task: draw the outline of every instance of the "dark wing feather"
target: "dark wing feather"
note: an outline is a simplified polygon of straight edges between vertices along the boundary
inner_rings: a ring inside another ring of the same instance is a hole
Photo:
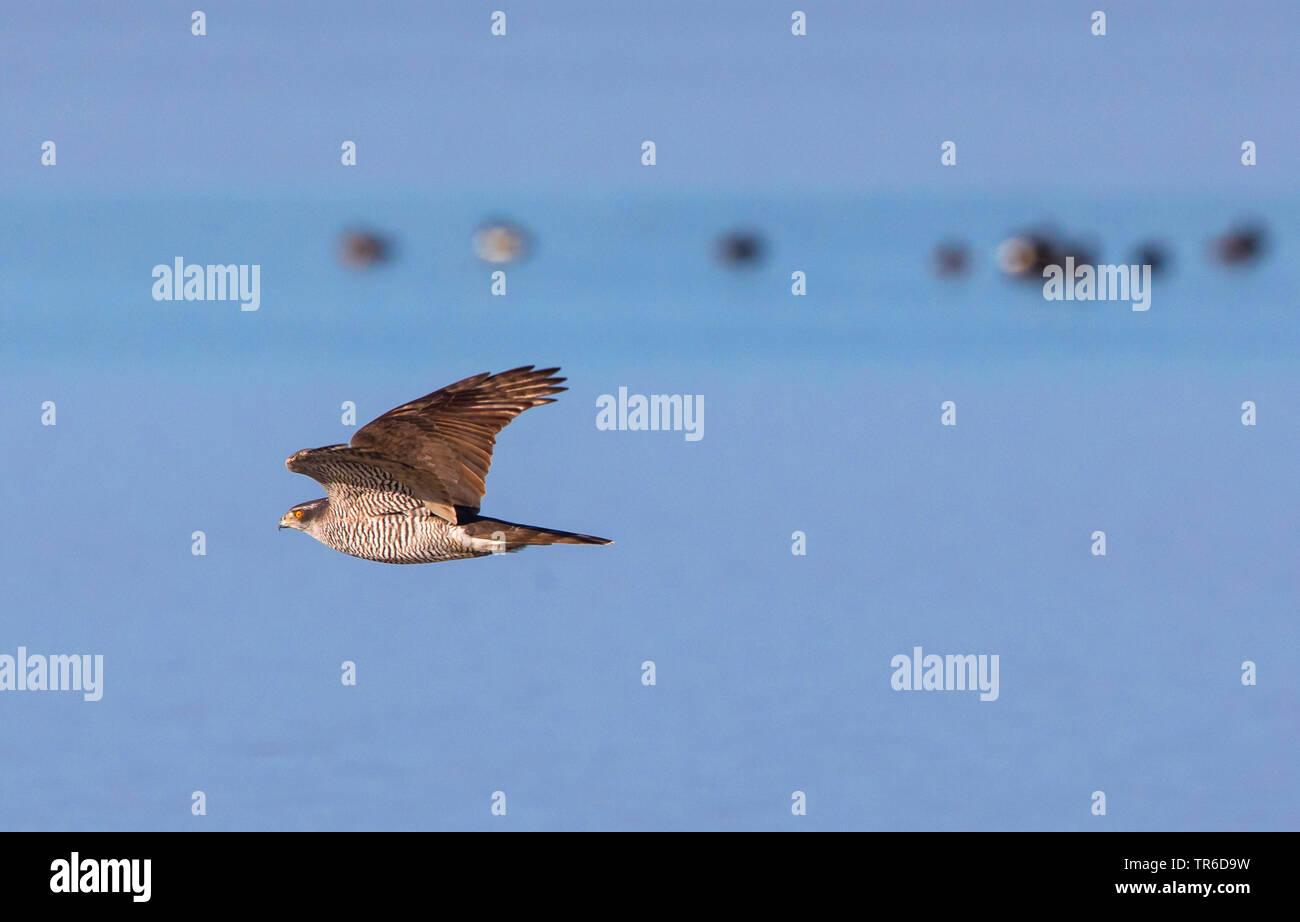
[[[554,402],[551,396],[567,389],[558,385],[566,379],[554,376],[558,368],[536,369],[528,365],[494,375],[486,373],[472,376],[391,410],[359,429],[349,445],[379,466],[402,465],[402,482],[416,476],[422,494],[437,493],[436,500],[420,495],[432,508],[436,502],[444,507],[464,507],[477,513],[483,495],[496,434],[525,409]],[[435,513],[456,522],[454,508],[449,517],[434,507]]]
[[[311,477],[323,486],[331,503],[346,506],[361,500],[371,514],[393,511],[407,511],[421,504],[448,522],[456,522],[456,513],[448,498],[448,492],[433,473],[416,469],[397,461],[340,444],[299,451],[286,460],[286,467],[291,471]]]

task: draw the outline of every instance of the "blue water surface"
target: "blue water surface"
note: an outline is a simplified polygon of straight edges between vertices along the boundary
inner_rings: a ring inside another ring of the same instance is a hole
[[[1207,265],[1205,243],[1227,220],[1221,203],[741,197],[513,199],[507,213],[535,233],[534,257],[508,269],[508,295],[495,298],[467,237],[498,204],[470,196],[409,196],[387,200],[189,198],[10,202],[1,249],[6,286],[0,403],[6,421],[2,650],[104,654],[104,699],[21,691],[1,694],[0,826],[23,829],[748,829],[1262,829],[1296,825],[1296,496],[1295,204],[1258,203],[1274,232],[1272,259],[1236,272]],[[483,510],[505,518],[611,536],[615,545],[397,568],[349,558],[274,525],[287,507],[322,491],[281,466],[292,450],[348,439],[340,405],[355,401],[359,421],[465,375],[530,363],[563,365],[570,389],[555,405],[528,412],[501,434]],[[999,276],[990,254],[1004,234],[1042,219],[1095,235],[1103,258],[1119,261],[1144,234],[1161,236],[1176,259],[1142,314],[1121,303],[1055,303]],[[152,266],[185,260],[261,264],[261,306],[152,300]],[[927,652],[999,654],[1000,696],[892,690],[890,659],[918,645]],[[596,398],[618,390],[703,395],[705,433],[598,431]],[[380,227],[399,243],[393,264],[357,273],[336,264],[337,234],[358,222]],[[713,235],[733,225],[763,229],[769,257],[756,268],[725,269],[710,257]],[[955,233],[974,247],[970,277],[944,282],[929,275],[930,246]],[[939,425],[944,400],[957,403],[958,426]],[[1258,426],[1240,424],[1243,400],[1258,405]],[[490,815],[492,792],[507,792],[507,816]],[[1108,533],[1107,557],[1089,552],[1096,529]],[[790,294],[792,271],[807,273],[807,296]],[[807,793],[808,816],[791,815],[792,792]],[[42,402],[56,402],[57,426],[40,425]],[[1259,685],[1241,685],[1245,660],[1258,664]],[[357,686],[340,683],[344,660],[357,664]],[[207,556],[191,554],[193,531],[206,532]],[[1107,816],[1089,812],[1096,790],[1107,793]],[[793,532],[807,534],[807,556],[791,554]],[[207,794],[207,816],[189,811],[196,790]],[[641,684],[644,661],[655,661],[657,685]]]

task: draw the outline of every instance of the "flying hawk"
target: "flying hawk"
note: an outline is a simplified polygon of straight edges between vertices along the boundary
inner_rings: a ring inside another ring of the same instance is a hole
[[[384,563],[405,564],[451,560],[519,550],[528,545],[613,543],[603,538],[512,523],[478,515],[496,434],[525,409],[554,402],[550,395],[564,391],[556,368],[538,369],[526,366],[494,375],[474,375],[391,410],[359,429],[349,443],[297,451],[286,460],[288,470],[311,477],[325,487],[326,497],[294,506],[280,519],[280,528],[294,528],[345,554]]]

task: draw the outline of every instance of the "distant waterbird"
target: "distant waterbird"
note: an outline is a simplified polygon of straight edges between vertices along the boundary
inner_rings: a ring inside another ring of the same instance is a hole
[[[1267,248],[1267,234],[1262,225],[1253,222],[1240,225],[1220,236],[1212,244],[1212,254],[1217,262],[1226,266],[1243,266],[1253,264],[1262,258]]]
[[[345,232],[341,239],[339,255],[341,264],[350,268],[364,268],[379,265],[390,260],[392,253],[392,245],[389,239],[375,232],[356,230]]]
[[[1146,241],[1137,246],[1133,255],[1133,263],[1140,266],[1150,266],[1152,275],[1164,273],[1169,269],[1171,259],[1165,246],[1155,241]]]
[[[1094,256],[1090,248],[1078,242],[1061,238],[1049,231],[1033,231],[1010,237],[1002,241],[996,252],[996,260],[1001,271],[1011,278],[1027,281],[1041,281],[1048,266],[1063,266],[1067,257],[1072,257],[1076,264],[1093,264]]]
[[[949,241],[936,246],[934,253],[934,273],[941,278],[951,278],[965,275],[969,267],[969,250],[966,244],[962,242]]]
[[[757,232],[746,230],[732,230],[720,235],[715,243],[715,255],[722,264],[729,266],[748,266],[760,263],[765,256],[766,246],[762,237]]]
[[[520,226],[509,221],[493,219],[483,223],[475,231],[472,240],[474,250],[479,259],[492,264],[506,264],[519,261],[528,255],[532,246],[531,235]]]

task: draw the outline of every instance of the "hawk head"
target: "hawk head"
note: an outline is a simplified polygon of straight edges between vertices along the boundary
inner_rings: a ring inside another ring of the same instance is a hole
[[[328,501],[325,497],[296,505],[283,515],[279,522],[279,529],[290,528],[305,531],[312,535],[323,519],[328,507]]]

